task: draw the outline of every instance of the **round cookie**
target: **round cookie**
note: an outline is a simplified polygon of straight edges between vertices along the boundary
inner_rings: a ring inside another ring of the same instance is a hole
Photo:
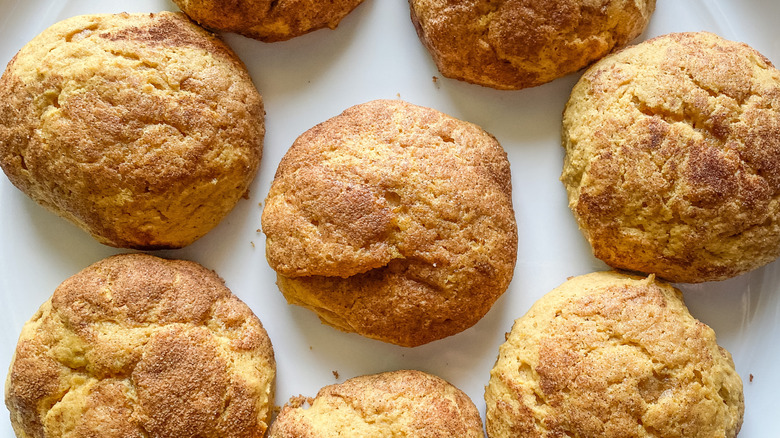
[[[431,109],[399,101],[381,100],[358,105],[300,135],[281,161],[261,215],[268,261],[277,274],[277,282],[288,301],[314,310],[322,321],[339,329],[404,346],[415,346],[456,334],[478,322],[507,287],[513,274],[517,248],[517,230],[512,206],[510,169],[505,152],[495,138],[478,127]]]
[[[6,401],[14,430],[19,437],[125,437],[132,436],[177,437],[263,437],[269,423],[272,406],[275,363],[271,342],[259,320],[246,305],[230,292],[216,274],[193,262],[166,260],[147,255],[115,255],[96,263],[63,282],[22,330],[6,383]]]
[[[439,70],[444,76],[498,89],[519,89],[541,85],[578,70],[633,40],[644,30],[655,7],[655,0],[600,0],[592,3],[580,0],[468,0],[455,2],[448,0],[409,0],[412,19],[420,39],[431,54]]]
[[[490,438],[558,436],[601,437],[735,437],[740,429],[744,411],[742,384],[729,353],[717,345],[713,330],[692,317],[683,302],[681,293],[669,285],[655,280],[653,276],[646,278],[625,275],[615,272],[599,272],[573,278],[538,300],[525,316],[517,320],[501,348],[485,394],[487,431]]]
[[[80,16],[61,21],[38,35],[13,58],[0,80],[0,165],[13,184],[40,204],[80,226],[100,242],[111,246],[144,249],[185,247],[212,229],[246,193],[260,162],[264,132],[263,102],[240,59],[220,40],[188,20],[184,15],[165,12],[157,14],[126,14]]]
[[[307,400],[303,397],[293,397],[282,409],[270,429],[269,438],[317,438],[394,436],[413,438],[441,437],[480,438],[484,436],[480,415],[470,398],[456,387],[438,377],[418,371],[402,370],[352,378],[342,383],[323,387],[314,399]],[[311,406],[303,407],[308,402]]]
[[[313,0],[248,0],[227,2],[220,0],[174,0],[181,10],[202,25],[216,30],[234,32],[266,42],[273,42],[287,40],[321,28],[335,29],[341,20],[364,0],[331,0],[326,2]]]
[[[655,274],[673,282],[699,282],[726,279],[749,271],[776,259],[780,253],[780,145],[780,74],[765,57],[744,44],[727,41],[711,33],[683,33],[661,36],[611,55],[589,69],[573,89],[563,116],[563,144],[567,152],[561,178],[568,192],[569,204],[596,257],[613,267]]]

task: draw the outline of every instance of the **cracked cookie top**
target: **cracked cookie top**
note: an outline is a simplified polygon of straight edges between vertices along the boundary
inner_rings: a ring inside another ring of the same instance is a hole
[[[416,438],[440,437],[467,438],[480,438],[484,436],[479,412],[466,394],[441,378],[420,371],[402,370],[352,378],[340,384],[327,386],[321,389],[315,398],[293,397],[282,409],[271,428],[268,438],[301,438],[373,437],[386,436]]]
[[[609,56],[589,69],[574,88],[563,116],[563,144],[567,152],[561,178],[568,192],[569,204],[596,256],[614,267],[655,274],[673,282],[697,282],[727,279],[774,261],[780,253],[780,74],[767,59],[745,44],[727,41],[711,33],[675,33],[659,37]]]
[[[644,30],[655,7],[655,0],[500,0],[496,1],[476,0],[409,0],[412,20],[422,43],[428,48],[439,70],[444,76],[499,89],[520,89],[540,85],[581,69],[634,39]]]
[[[506,154],[496,139],[474,124],[455,119],[440,112],[400,101],[380,100],[358,105],[300,135],[281,161],[265,203],[262,219],[268,262],[277,273],[280,288],[290,302],[312,308],[328,325],[400,345],[415,346],[457,333],[477,322],[506,289],[513,274],[517,247],[517,230],[512,206],[510,169]]]
[[[364,0],[331,0],[327,1],[307,0],[252,0],[234,1],[212,0],[172,0],[192,19],[209,28],[222,31],[234,32],[266,42],[273,42],[287,40],[326,27],[334,30],[341,20]]]
[[[260,162],[264,130],[262,101],[241,61],[221,40],[189,21],[183,14],[159,13],[78,16],[57,23],[32,40],[13,59],[0,80],[0,164],[12,183],[39,203],[80,226],[106,245],[141,249],[184,247],[213,228],[246,192]]]
[[[612,272],[598,272],[573,278],[538,300],[526,315],[516,321],[502,346],[485,394],[487,431],[490,438],[579,436],[584,437],[715,437],[734,438],[740,430],[744,412],[743,388],[730,354],[718,345],[713,330],[690,315],[679,291],[653,277],[643,278]]]
[[[149,255],[136,254],[114,256],[94,264],[62,283],[22,330],[6,384],[6,404],[10,411],[13,427],[18,437],[111,437],[144,436],[171,437],[263,437],[269,423],[272,404],[275,363],[271,343],[261,323],[248,307],[229,291],[216,274],[193,262],[160,259]]]

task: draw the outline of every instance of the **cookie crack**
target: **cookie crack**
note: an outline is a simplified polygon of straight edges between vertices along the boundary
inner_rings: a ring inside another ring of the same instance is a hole
[[[757,95],[751,88],[749,93],[744,96],[732,96],[727,93],[718,91],[707,85],[705,83],[698,79],[683,65],[679,67],[679,70],[698,88],[708,93],[713,98],[717,98],[721,96],[727,97],[733,100],[742,108],[751,97]]]
[[[706,126],[705,122],[699,118],[694,117],[686,111],[681,114],[676,113],[659,106],[653,106],[639,98],[637,95],[632,93],[631,98],[631,102],[637,110],[645,116],[658,119],[670,125],[677,124],[683,124],[688,126],[693,130],[699,133],[707,139],[718,139],[711,127]]]
[[[134,61],[140,61],[140,57],[137,53],[124,51],[116,49],[108,49],[107,52],[115,56],[123,58]]]
[[[682,114],[674,112],[659,106],[653,106],[644,101],[637,95],[632,93],[630,100],[632,104],[639,112],[648,117],[660,120],[668,125],[681,124],[688,126],[694,131],[702,135],[702,141],[710,147],[716,148],[722,152],[737,152],[734,147],[728,145],[734,143],[743,145],[739,139],[729,135],[724,138],[716,133],[716,129],[708,124],[704,117],[696,117],[686,110]],[[739,163],[740,170],[765,180],[766,177],[758,167],[740,156]],[[659,164],[658,160],[651,159],[661,173],[668,163],[668,159]],[[714,94],[715,98],[721,95],[732,98],[724,94]],[[746,103],[739,106],[742,112]],[[655,156],[656,151],[651,151],[651,155]],[[664,199],[666,204],[669,199]]]

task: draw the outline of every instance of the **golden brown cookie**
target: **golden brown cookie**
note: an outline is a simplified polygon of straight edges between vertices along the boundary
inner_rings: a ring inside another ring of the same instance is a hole
[[[358,105],[300,135],[282,160],[271,187],[262,216],[268,262],[278,274],[278,284],[288,301],[314,310],[324,322],[342,330],[401,345],[414,346],[453,335],[475,324],[507,288],[513,274],[517,247],[517,230],[512,206],[510,169],[505,152],[495,139],[479,127],[434,110],[399,101],[381,100]]]
[[[526,315],[516,321],[500,351],[486,391],[488,436],[492,438],[515,437],[645,437],[734,438],[740,429],[744,411],[742,384],[729,353],[717,345],[714,331],[689,314],[679,291],[653,277],[643,278],[612,272],[599,272],[573,278],[538,300]]]
[[[760,54],[744,44],[727,41],[707,32],[664,35],[607,57],[587,71],[573,90],[563,117],[563,144],[567,152],[561,178],[568,192],[570,206],[597,257],[613,267],[651,273],[675,282],[697,282],[720,280],[739,275],[770,262],[780,255],[780,138],[780,73]]]
[[[327,1],[305,0],[248,0],[238,1],[206,0],[173,0],[182,10],[194,20],[211,29],[234,32],[256,39],[267,42],[283,41],[325,27],[335,29],[341,20],[364,0],[331,0]]]
[[[211,230],[246,193],[260,163],[264,130],[262,101],[240,59],[220,40],[188,20],[183,14],[160,13],[79,16],[57,23],[32,40],[13,59],[0,80],[0,164],[12,183],[40,204],[80,226],[100,242],[111,246],[146,249],[183,247]]]
[[[540,85],[578,70],[633,40],[644,30],[655,7],[655,0],[600,0],[596,1],[570,0],[463,0],[409,0],[412,19],[420,39],[430,52],[439,70],[444,76],[498,89],[520,89]]]
[[[484,436],[480,415],[470,398],[456,387],[438,377],[418,371],[402,370],[352,378],[342,383],[323,387],[314,399],[307,400],[303,397],[293,397],[283,408],[271,427],[269,438],[389,437],[427,438],[431,437],[480,438]]]
[[[6,404],[11,413],[11,422],[18,437],[126,437],[133,436],[168,437],[264,437],[273,404],[275,364],[271,342],[259,320],[246,305],[230,292],[216,274],[193,262],[166,260],[147,255],[116,255],[96,263],[63,282],[22,330],[6,383]]]

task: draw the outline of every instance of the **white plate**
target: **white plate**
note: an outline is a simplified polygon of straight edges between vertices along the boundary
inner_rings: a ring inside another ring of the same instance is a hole
[[[247,302],[263,322],[273,342],[278,364],[277,405],[298,394],[313,396],[322,387],[357,375],[413,367],[441,376],[467,392],[484,415],[483,389],[500,346],[514,319],[523,315],[535,300],[571,276],[607,268],[594,259],[567,206],[564,189],[558,180],[563,154],[559,139],[560,114],[578,73],[540,87],[521,91],[499,91],[441,78],[427,52],[419,42],[409,18],[407,2],[399,0],[366,0],[333,31],[323,30],[286,42],[267,44],[230,34],[224,37],[246,63],[265,101],[267,134],[263,161],[249,200],[242,200],[232,213],[210,234],[183,250],[158,252],[163,256],[193,260],[217,271],[240,298]],[[323,326],[312,312],[287,304],[275,286],[273,273],[264,259],[264,237],[259,233],[261,205],[279,160],[299,134],[352,105],[374,99],[398,97],[479,124],[498,138],[508,153],[512,165],[515,208],[519,226],[519,261],[509,290],[478,325],[458,335],[417,348],[396,347]],[[0,368],[8,366],[21,327],[61,281],[99,259],[121,251],[100,245],[81,230],[36,205],[0,175]],[[780,264],[776,262],[749,274],[724,282],[682,287],[692,314],[715,329],[720,344],[731,351],[744,384],[746,411],[741,437],[775,436],[780,375],[775,364],[780,363]],[[728,39],[743,40],[780,65],[780,30],[775,22],[780,13],[778,0],[658,0],[657,9],[644,38],[675,31],[710,30]],[[174,3],[158,0],[77,1],[45,0],[0,0],[0,64],[8,61],[22,45],[51,24],[76,14],[176,10]],[[0,437],[13,437],[7,413],[0,415]]]

